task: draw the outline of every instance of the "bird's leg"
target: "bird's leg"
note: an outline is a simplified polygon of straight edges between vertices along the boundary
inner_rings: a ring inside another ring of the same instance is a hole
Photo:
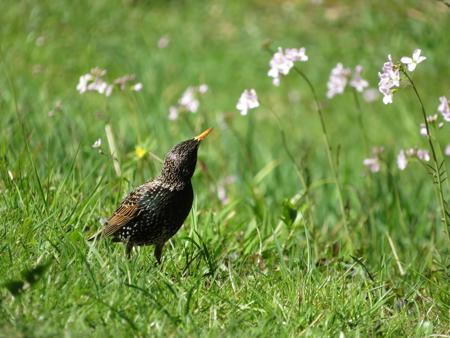
[[[159,243],[155,244],[155,246],[154,255],[158,263],[158,265],[161,265],[161,259],[164,243],[163,241],[163,243]]]
[[[126,255],[128,259],[131,259],[131,253],[133,249],[133,242],[132,244],[131,240],[128,240],[126,244]]]

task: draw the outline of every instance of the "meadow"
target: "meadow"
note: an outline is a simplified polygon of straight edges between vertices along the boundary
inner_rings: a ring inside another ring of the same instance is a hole
[[[450,9],[445,1],[385,0],[375,1],[291,0],[210,1],[176,0],[0,1],[0,192],[0,337],[163,337],[184,336],[226,337],[371,336],[450,337],[450,244],[447,203],[450,199],[450,183],[446,178],[450,157],[445,156],[450,126],[438,111],[440,97],[450,97]],[[130,189],[158,175],[165,154],[174,144],[194,136],[208,127],[215,128],[199,149],[199,160],[193,180],[195,204],[183,227],[164,249],[162,266],[156,265],[152,247],[139,247],[128,261],[123,246],[107,240],[87,242]],[[428,139],[419,133],[424,119],[414,88],[404,75],[389,105],[378,90],[379,75],[389,53],[398,64],[402,56],[409,56],[418,48],[426,58],[409,74],[429,115],[438,114],[439,122],[429,122],[437,158],[424,161],[409,155],[407,168],[398,168],[400,150],[414,148],[430,151]],[[330,71],[339,63],[352,69],[361,64],[369,91],[361,94],[348,85],[343,93],[327,98]],[[298,62],[276,87],[268,75],[270,60],[278,48],[305,48],[308,62]],[[122,91],[117,83],[108,97],[103,89],[80,93],[80,77],[97,67],[107,71],[101,77],[109,83],[131,73]],[[235,105],[245,89],[255,89],[260,104],[242,116]],[[196,98],[194,113],[182,106],[180,98],[190,86]]]

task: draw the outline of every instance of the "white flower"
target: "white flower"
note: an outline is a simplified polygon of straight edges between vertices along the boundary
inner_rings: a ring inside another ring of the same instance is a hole
[[[353,74],[353,76],[350,82],[350,86],[354,88],[359,92],[363,92],[364,89],[369,86],[369,85],[368,81],[362,78],[361,75],[363,68],[361,65],[357,65]]]
[[[246,89],[241,95],[236,106],[237,109],[239,110],[241,115],[247,115],[249,109],[251,109],[255,108],[259,106],[258,98],[255,90],[253,89]]]
[[[392,93],[386,93],[385,95],[384,93],[383,102],[385,104],[391,104],[393,101],[393,97]]]
[[[198,86],[189,86],[183,93],[178,101],[176,106],[171,106],[169,109],[169,120],[177,120],[179,113],[186,112],[186,111],[194,113],[198,111],[200,103],[199,98],[199,94],[204,94],[208,91],[208,87],[205,83]]]
[[[438,107],[438,112],[440,112],[445,120],[448,121],[450,121],[450,110],[449,101],[445,96],[441,96],[439,99],[440,103]]]
[[[93,143],[91,147],[95,149],[97,149],[101,147],[102,141],[100,137],[99,139],[98,139]]]
[[[14,180],[14,176],[12,172],[13,171],[7,170],[8,175],[11,181]]]
[[[377,157],[372,157],[364,159],[363,164],[369,168],[371,172],[375,173],[380,171],[380,167],[379,158]]]
[[[430,115],[426,117],[426,119],[430,128],[430,125],[434,125],[439,129],[441,129],[444,125],[444,123],[442,122],[438,122],[438,114],[433,114],[435,115]],[[421,123],[420,126],[420,134],[423,136],[427,136],[427,130],[426,125],[425,123]]]
[[[426,162],[430,161],[430,154],[428,150],[422,149],[410,148],[406,150],[407,151],[401,150],[399,153],[397,157],[397,164],[400,170],[404,170],[406,167],[408,163],[408,159],[411,158],[415,158],[421,161],[426,161]]]
[[[409,157],[411,157],[415,156],[416,152],[416,149],[412,148],[408,148],[406,151],[406,155]]]
[[[170,41],[169,37],[166,35],[162,36],[158,41],[158,48],[163,49],[167,47],[169,45]]]
[[[112,94],[113,86],[114,85],[107,85],[105,89],[105,95],[108,97]]]
[[[132,86],[132,90],[138,92],[142,90],[143,86],[143,84],[139,82],[140,83],[137,83]]]
[[[89,82],[93,79],[93,75],[89,73],[88,74],[82,75],[80,78],[76,88],[79,92],[81,94],[82,94],[87,91],[87,89]]]
[[[400,61],[404,64],[407,65],[408,70],[411,72],[413,72],[418,64],[426,60],[426,57],[420,55],[421,53],[421,49],[416,49],[413,53],[412,58],[408,57],[402,57]]]
[[[384,153],[384,148],[382,147],[373,147],[372,150],[372,157],[371,157],[364,159],[363,164],[367,167],[368,167],[370,171],[374,173],[379,172],[381,167],[380,162],[380,154]]]
[[[305,62],[309,59],[305,52],[306,51],[304,47],[298,49],[294,48],[286,48],[285,51],[285,56],[289,59],[294,62],[300,61],[301,62]]]
[[[427,122],[431,123],[435,123],[437,120],[438,119],[438,115],[436,114],[432,115],[427,116]]]
[[[384,95],[383,100],[384,104],[388,104],[392,103],[393,99],[393,93],[396,87],[398,88],[400,85],[400,73],[399,69],[397,69],[392,61],[391,55],[388,55],[388,61],[384,63],[383,68],[383,72],[378,74],[380,80],[378,84],[379,91]]]
[[[373,88],[369,88],[365,90],[364,89],[363,95],[363,99],[367,102],[372,102],[376,100],[378,98],[379,94],[377,89]]]
[[[430,161],[430,155],[428,150],[420,149],[418,149],[417,152],[417,157],[419,160],[426,161]]]
[[[108,87],[107,83],[98,77],[93,80],[95,81],[88,84],[87,89],[89,91],[96,91],[101,94],[105,94],[107,91]]]
[[[113,91],[116,86],[122,91],[126,88],[128,83],[135,80],[135,75],[125,75],[120,77],[116,79],[110,84],[103,79],[107,72],[103,69],[97,67],[92,69],[91,69],[90,73],[81,76],[79,82],[77,86],[77,90],[82,94],[88,91],[94,91],[109,97]],[[142,88],[142,83],[136,83],[129,88],[135,91],[140,91]]]
[[[308,60],[308,56],[305,53],[305,48],[301,48],[297,49],[293,48],[289,48],[284,51],[280,46],[276,53],[272,57],[269,64],[270,65],[270,69],[267,75],[272,78],[272,81],[275,86],[279,86],[280,82],[281,75],[287,75],[294,65],[294,62],[300,61],[301,62],[305,62]]]
[[[288,74],[290,70],[293,66],[293,61],[289,59],[285,56],[281,47],[279,47],[277,52],[275,53],[270,61],[270,69],[268,73],[268,76],[273,78],[273,84],[279,87],[281,74],[286,75]]]
[[[184,107],[187,111],[194,113],[198,110],[199,106],[199,102],[196,98],[195,96],[195,92],[193,87],[188,87],[182,95],[182,96],[178,102],[180,106]]]
[[[420,135],[425,136],[429,135],[427,133],[426,123],[425,125],[425,123],[421,123],[420,126]]]
[[[331,99],[333,97],[338,94],[342,94],[347,84],[349,75],[351,74],[351,69],[343,67],[342,63],[338,63],[335,68],[332,69],[327,85],[328,90],[327,93],[327,97]]]
[[[207,92],[209,88],[207,84],[201,84],[198,88],[199,93],[201,94],[205,94]]]
[[[101,94],[105,94],[107,96],[111,95],[112,89],[112,85],[108,85],[101,77],[107,72],[99,68],[93,68],[90,73],[81,76],[79,82],[77,86],[77,90],[82,94],[88,91],[95,91]]]
[[[446,156],[450,156],[450,144],[446,146],[445,150],[445,154]]]
[[[227,192],[227,186],[234,184],[236,180],[236,176],[227,176],[218,184],[217,189],[217,195],[222,204],[226,204],[229,200]]]
[[[401,150],[398,155],[397,158],[397,165],[400,170],[404,170],[406,167],[408,163],[408,161],[405,153],[404,150]]]
[[[225,186],[221,184],[217,186],[217,195],[222,204],[226,204],[228,202],[228,198]]]
[[[170,106],[172,107],[169,107],[169,120],[173,120],[172,121],[177,119],[178,117],[178,108],[174,106]]]
[[[111,95],[112,90],[112,86],[103,80],[103,76],[106,74],[106,70],[96,67],[91,69],[90,73],[82,76],[76,89],[82,94],[87,91],[95,91],[100,94],[104,94],[107,96]]]

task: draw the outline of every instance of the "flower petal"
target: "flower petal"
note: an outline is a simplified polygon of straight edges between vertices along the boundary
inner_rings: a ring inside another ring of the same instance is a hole
[[[404,64],[409,64],[413,62],[413,60],[409,57],[402,57],[400,61]]]

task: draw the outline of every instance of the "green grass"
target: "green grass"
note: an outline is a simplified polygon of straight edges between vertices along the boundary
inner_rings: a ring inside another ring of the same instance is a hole
[[[369,155],[350,91],[332,100],[324,99],[329,71],[339,62],[352,67],[360,63],[372,87],[376,87],[377,74],[389,53],[398,58],[420,47],[428,59],[412,74],[430,115],[436,111],[439,96],[450,94],[449,46],[450,10],[439,1],[328,1],[318,6],[306,1],[91,1],[4,1],[0,3],[0,104],[2,123],[0,138],[0,337],[242,336],[350,336],[421,336],[450,333],[450,278],[449,239],[439,219],[439,205],[431,179],[419,162],[411,163],[405,171],[399,171],[394,160],[399,149],[416,146],[427,148],[426,138],[419,137],[420,109],[410,87],[402,88],[388,107],[380,101],[361,104],[370,147],[381,145],[385,147],[383,168],[379,174],[369,174],[361,163]],[[131,261],[125,258],[123,246],[104,241],[93,245],[85,239],[100,227],[100,218],[109,216],[126,192],[159,173],[160,163],[150,156],[137,160],[134,150],[139,145],[161,158],[173,144],[196,135],[207,126],[216,128],[200,148],[198,169],[193,181],[196,196],[192,212],[183,227],[165,248],[162,268],[156,266],[151,246],[137,249]],[[270,56],[260,47],[269,39],[273,46],[306,47],[311,61],[299,65],[315,85],[321,99],[348,216],[348,225],[343,222],[312,97],[305,83],[294,73],[285,78],[277,89],[266,75]],[[141,93],[115,93],[109,98],[91,93],[80,95],[75,89],[79,77],[95,66],[107,69],[109,80],[131,72],[145,85]],[[175,121],[168,121],[168,110],[188,85],[209,84],[197,114],[185,114]],[[234,108],[244,88],[256,88],[262,105],[244,118]],[[112,125],[123,175],[116,177],[104,132],[106,123]],[[217,196],[217,188],[229,176],[235,177],[235,182],[226,186],[229,202],[223,206]],[[449,142],[447,124],[437,136],[442,148]],[[170,45],[163,50],[156,47],[162,35],[170,36]],[[103,155],[90,147],[99,136],[103,139]],[[308,183],[308,194],[297,176],[298,167]],[[53,117],[47,115],[61,101]],[[445,196],[450,197],[446,181]]]

